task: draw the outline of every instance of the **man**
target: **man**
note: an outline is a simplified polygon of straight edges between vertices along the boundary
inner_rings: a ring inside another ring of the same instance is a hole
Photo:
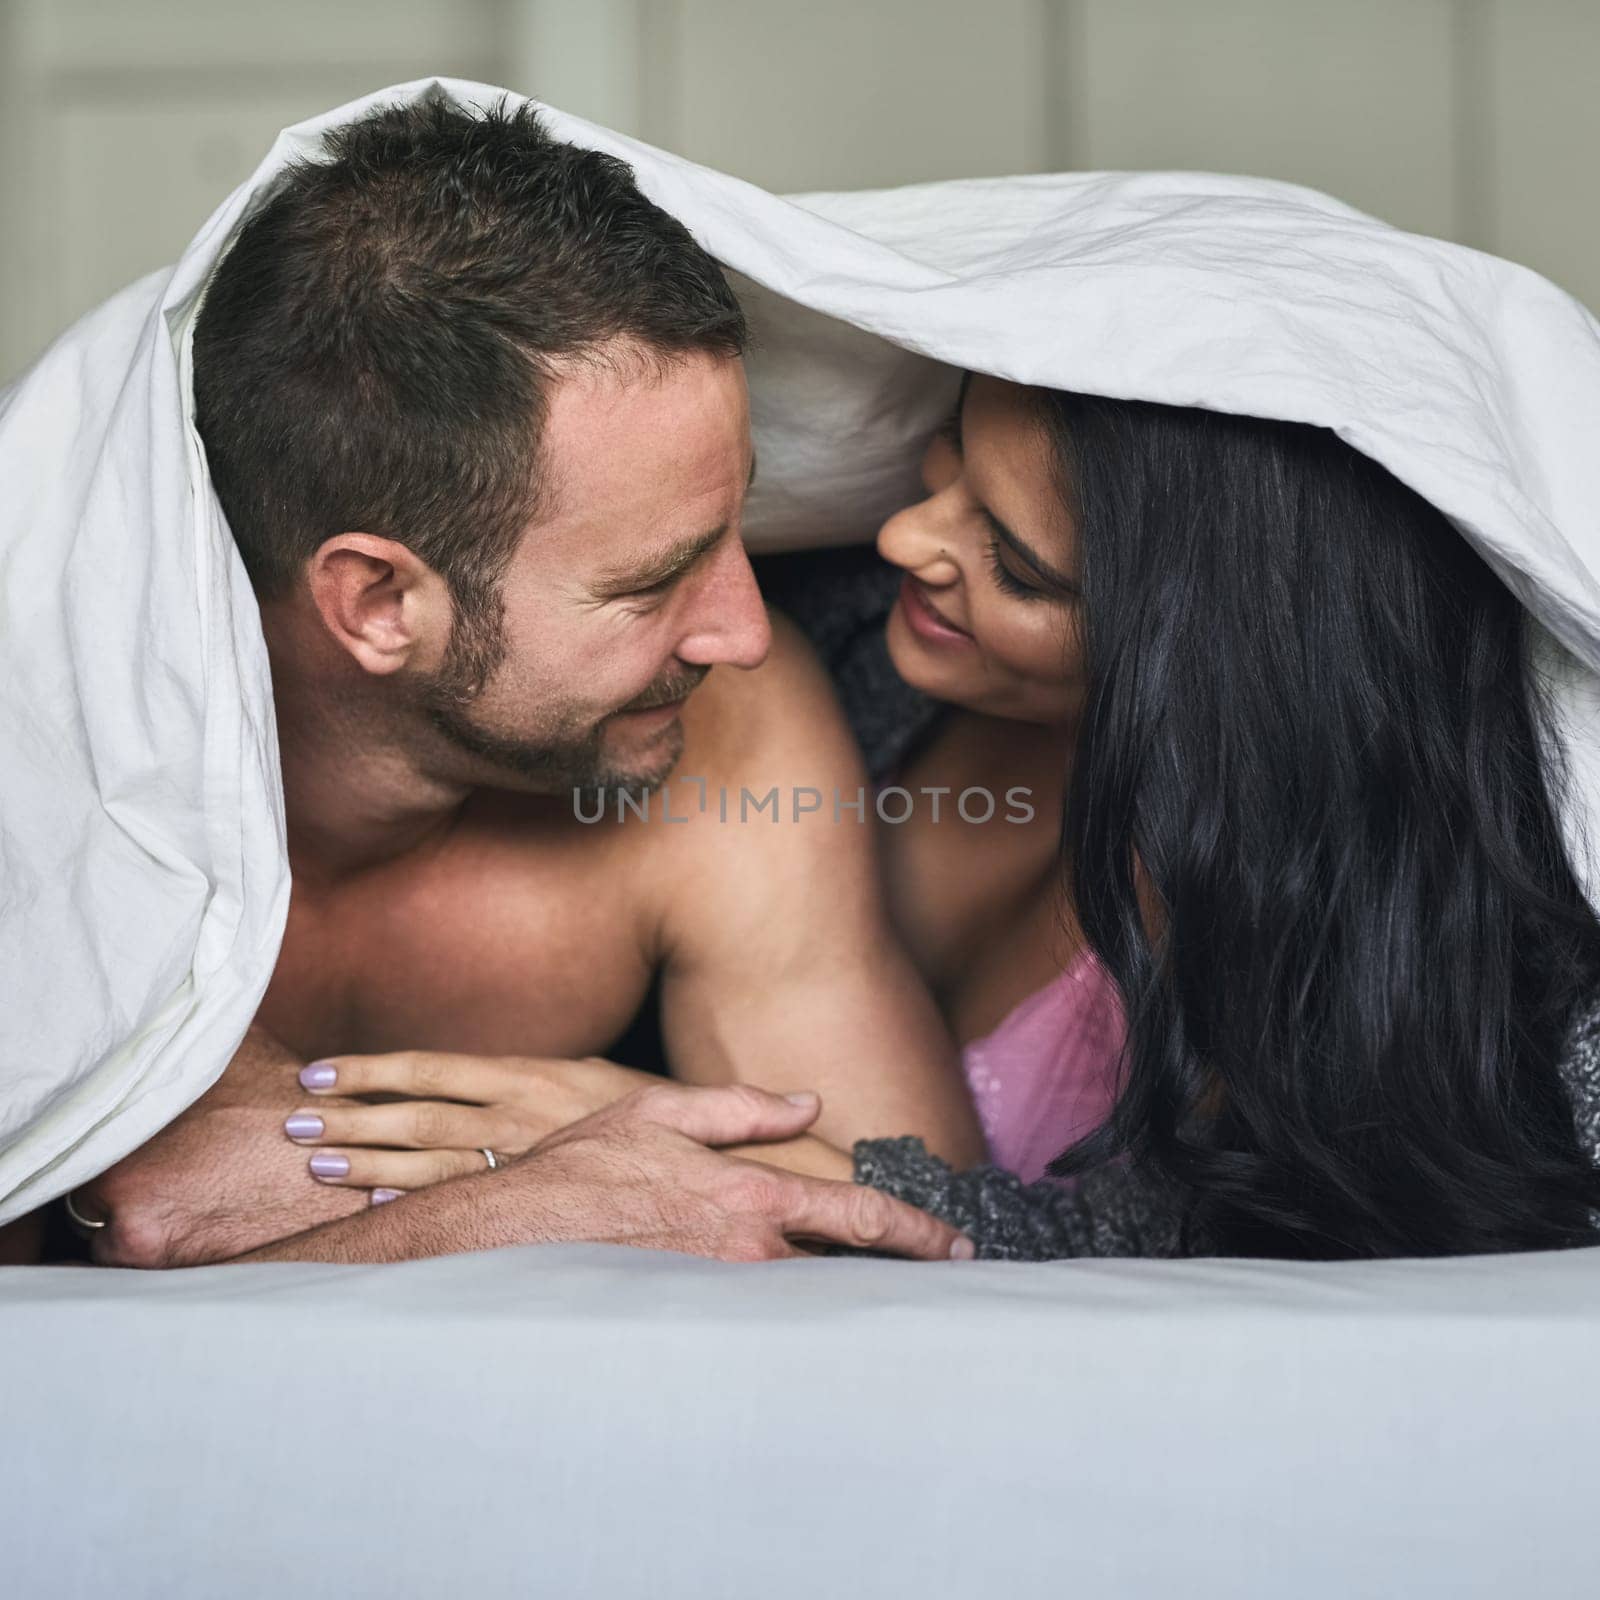
[[[844,1183],[855,1138],[912,1132],[958,1163],[982,1152],[945,1030],[882,916],[866,807],[844,810],[865,781],[824,679],[790,627],[764,610],[739,535],[742,498],[754,471],[742,361],[744,319],[716,264],[607,157],[551,141],[528,111],[475,117],[428,102],[383,111],[330,137],[327,161],[294,169],[245,227],[209,286],[193,339],[197,418],[214,483],[259,598],[276,700],[293,888],[285,939],[255,1026],[217,1087],[161,1135],[78,1195],[100,1260],[153,1266],[232,1258],[385,1259],[530,1239],[617,1239],[742,1258],[789,1253],[794,1237],[948,1256],[957,1236],[928,1217]],[[457,1178],[375,1209],[359,1186],[315,1182],[282,1124],[307,1098],[295,1078],[308,1062],[412,1052],[439,1102],[473,1058],[593,1058],[620,1035],[659,974],[665,1047],[681,1086],[645,1088],[563,1128],[500,1171],[493,1151],[455,1151]],[[709,1152],[767,1141],[769,1165]],[[589,821],[620,790],[643,804]]]

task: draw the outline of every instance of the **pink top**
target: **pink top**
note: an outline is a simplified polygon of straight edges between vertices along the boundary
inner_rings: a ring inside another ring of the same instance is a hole
[[[1107,1119],[1120,1086],[1119,1059],[1125,1036],[1125,1019],[1113,983],[1093,953],[1085,947],[1055,981],[1020,1002],[991,1033],[963,1047],[963,1065],[993,1161],[1031,1183],[1045,1175],[1046,1162]]]

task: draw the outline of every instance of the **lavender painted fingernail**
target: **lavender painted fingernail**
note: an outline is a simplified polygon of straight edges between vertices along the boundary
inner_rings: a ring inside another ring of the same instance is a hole
[[[335,1153],[319,1152],[310,1157],[309,1168],[313,1176],[324,1179],[342,1178],[349,1174],[350,1164],[347,1157]]]
[[[949,1254],[951,1259],[962,1260],[971,1260],[976,1258],[976,1248],[974,1242],[968,1237],[963,1235],[957,1237],[952,1243]]]
[[[328,1089],[334,1087],[337,1081],[337,1068],[325,1062],[313,1062],[304,1067],[298,1075],[300,1084],[308,1090]]]
[[[376,1188],[371,1191],[370,1198],[370,1204],[375,1206],[387,1203],[400,1197],[403,1191],[391,1188]]]
[[[321,1116],[305,1113],[296,1113],[286,1119],[284,1129],[289,1138],[297,1140],[321,1138],[325,1130],[325,1124]]]

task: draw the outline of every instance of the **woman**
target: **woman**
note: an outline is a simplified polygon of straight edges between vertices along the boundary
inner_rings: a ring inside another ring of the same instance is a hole
[[[886,830],[888,892],[900,926],[953,1023],[998,1164],[956,1174],[909,1139],[862,1141],[853,1175],[948,1218],[995,1256],[1221,1253],[1318,1258],[1466,1253],[1596,1243],[1600,1141],[1600,929],[1568,866],[1541,747],[1539,690],[1524,668],[1522,608],[1440,513],[1330,433],[1306,426],[1041,391],[977,377],[923,464],[928,497],[884,526],[879,552],[907,575],[886,631],[889,655],[911,686],[952,707],[896,776],[899,788],[947,797],[938,822],[926,803]],[[968,790],[1028,790],[1031,819],[967,821],[951,802]]]
[[[981,378],[963,388],[963,402],[928,450],[922,469],[928,497],[894,516],[878,535],[878,553],[903,575],[884,633],[888,656],[901,680],[950,709],[880,795],[880,815],[890,792],[902,791],[905,820],[884,827],[886,886],[896,924],[961,1043],[966,1073],[995,1162],[1031,1182],[1073,1138],[1103,1123],[1115,1099],[1124,1025],[1114,989],[1082,937],[1058,851],[1071,757],[1085,692],[1078,553],[1071,518],[1054,487],[1047,439],[1020,407],[1024,391]]]
[[[1324,429],[1035,390],[977,378],[924,464],[928,498],[885,525],[878,549],[908,575],[887,632],[894,665],[909,682],[957,708],[901,776],[906,786],[1031,781],[1044,791],[1038,829],[889,829],[891,897],[963,1039],[1042,993],[1058,1031],[1053,1053],[1005,1057],[1013,1102],[1086,1108],[1074,1127],[1057,1120],[1055,1175],[1093,1174],[1077,1191],[1024,1190],[994,1169],[956,1176],[902,1141],[858,1144],[855,1175],[975,1229],[992,1250],[1003,1213],[1015,1254],[1209,1251],[1313,1257],[1462,1253],[1600,1242],[1589,1221],[1600,1200],[1597,990],[1600,930],[1569,869],[1541,757],[1538,695],[1524,668],[1522,608],[1439,512]],[[1126,1006],[1126,1056],[1106,1044],[1113,995]]]

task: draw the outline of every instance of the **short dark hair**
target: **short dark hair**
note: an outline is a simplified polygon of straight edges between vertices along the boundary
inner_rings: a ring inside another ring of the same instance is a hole
[[[209,283],[193,336],[196,412],[213,482],[259,596],[280,597],[326,537],[356,529],[400,540],[444,577],[459,605],[481,607],[538,503],[538,439],[553,373],[563,360],[604,360],[619,340],[661,364],[695,351],[735,358],[746,346],[744,314],[717,264],[680,223],[645,198],[622,160],[553,139],[530,106],[498,105],[474,115],[435,95],[377,111],[326,136],[325,159],[293,163],[243,228]]]

